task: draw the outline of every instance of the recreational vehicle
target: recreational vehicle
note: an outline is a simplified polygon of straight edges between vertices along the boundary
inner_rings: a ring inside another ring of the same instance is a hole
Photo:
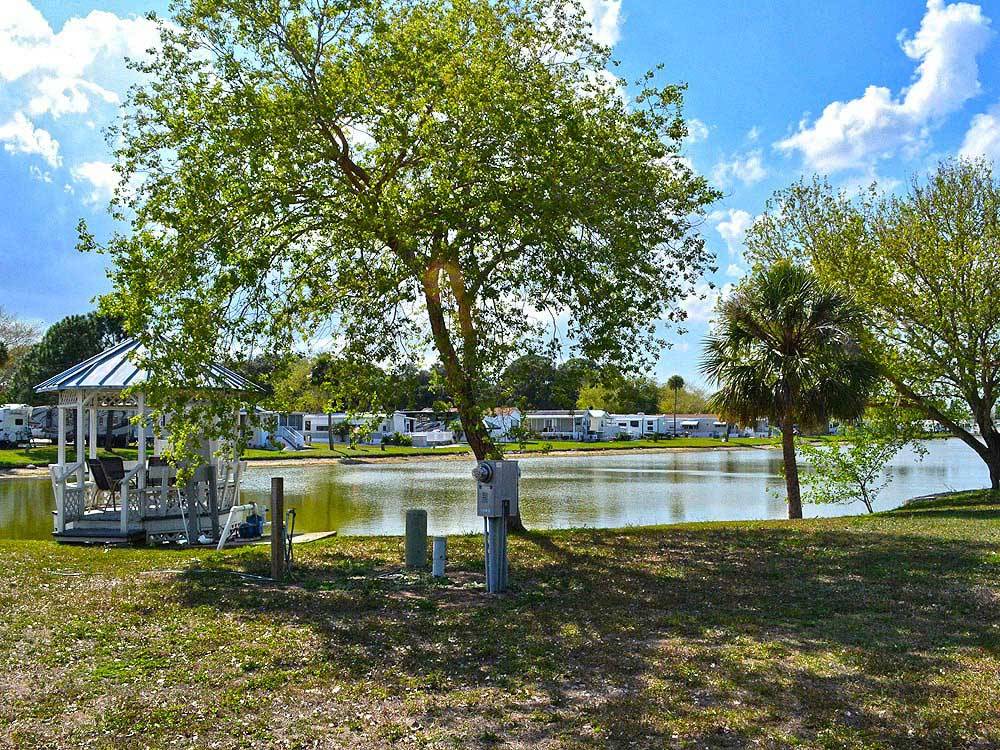
[[[30,443],[32,438],[31,427],[31,406],[23,404],[5,404],[0,406],[0,449],[11,448]]]

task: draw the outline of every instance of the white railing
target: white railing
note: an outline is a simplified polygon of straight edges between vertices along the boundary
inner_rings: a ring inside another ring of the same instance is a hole
[[[121,493],[120,528],[122,535],[127,533],[130,519],[139,520],[142,516],[142,508],[144,501],[144,494],[141,488],[137,488],[134,492],[130,486],[131,480],[137,478],[140,472],[145,470],[145,466],[141,463],[136,463],[124,476],[120,481]]]
[[[306,445],[304,435],[299,431],[287,426],[279,426],[275,432],[275,438],[293,450],[302,450]]]
[[[81,519],[85,511],[86,497],[86,482],[78,480],[74,485],[67,482],[69,477],[81,471],[84,466],[84,461],[79,461],[72,464],[49,466],[56,503],[55,532],[60,533],[65,531],[67,522]]]

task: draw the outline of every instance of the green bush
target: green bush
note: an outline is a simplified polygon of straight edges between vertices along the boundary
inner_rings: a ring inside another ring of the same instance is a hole
[[[383,437],[381,442],[384,445],[406,447],[412,447],[413,442],[411,437],[396,432],[391,435]]]

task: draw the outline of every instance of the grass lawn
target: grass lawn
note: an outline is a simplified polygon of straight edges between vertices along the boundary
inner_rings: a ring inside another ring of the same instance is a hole
[[[456,445],[433,448],[386,446],[384,450],[378,446],[362,445],[352,448],[346,445],[337,445],[332,452],[325,443],[300,451],[274,451],[251,449],[245,451],[244,458],[255,460],[283,460],[362,458],[374,459],[392,457],[433,456],[463,454],[469,454],[468,445]],[[718,439],[706,438],[679,438],[671,440],[637,440],[625,442],[612,441],[593,443],[570,441],[533,441],[526,444],[523,451],[515,444],[507,445],[506,450],[510,454],[561,451],[623,450],[643,448],[660,448],[723,447],[728,444]],[[0,449],[0,468],[22,468],[30,465],[43,466],[56,461],[56,447],[47,445],[31,449]],[[740,438],[729,440],[729,446],[741,446],[767,445],[774,443],[773,439]],[[125,449],[116,449],[115,454],[129,460],[135,460],[136,448]],[[98,454],[103,456],[110,455],[102,449]],[[72,460],[73,454],[71,447],[67,453]]]
[[[33,465],[40,467],[44,467],[57,461],[57,447],[53,445],[45,445],[34,448],[0,449],[0,469],[13,468],[21,468]],[[134,447],[124,449],[115,449],[114,454],[126,460],[135,460],[138,452]],[[71,445],[67,450],[67,457],[70,462],[75,461],[75,453]],[[112,454],[104,449],[99,449],[97,454],[101,457],[108,457]]]
[[[876,516],[791,522],[721,523],[639,529],[539,532],[511,539],[512,594],[496,599],[483,594],[480,537],[451,538],[448,582],[402,571],[400,538],[341,538],[299,547],[292,580],[281,586],[240,574],[265,574],[264,548],[212,551],[72,549],[45,542],[0,542],[0,748],[355,748],[743,748],[986,748],[1000,744],[1000,497],[978,493]]]

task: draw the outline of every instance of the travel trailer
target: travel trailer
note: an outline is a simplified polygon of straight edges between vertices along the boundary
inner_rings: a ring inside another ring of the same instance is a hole
[[[31,425],[32,408],[28,405],[22,404],[5,404],[0,406],[0,449],[11,448],[30,443],[32,438]]]

